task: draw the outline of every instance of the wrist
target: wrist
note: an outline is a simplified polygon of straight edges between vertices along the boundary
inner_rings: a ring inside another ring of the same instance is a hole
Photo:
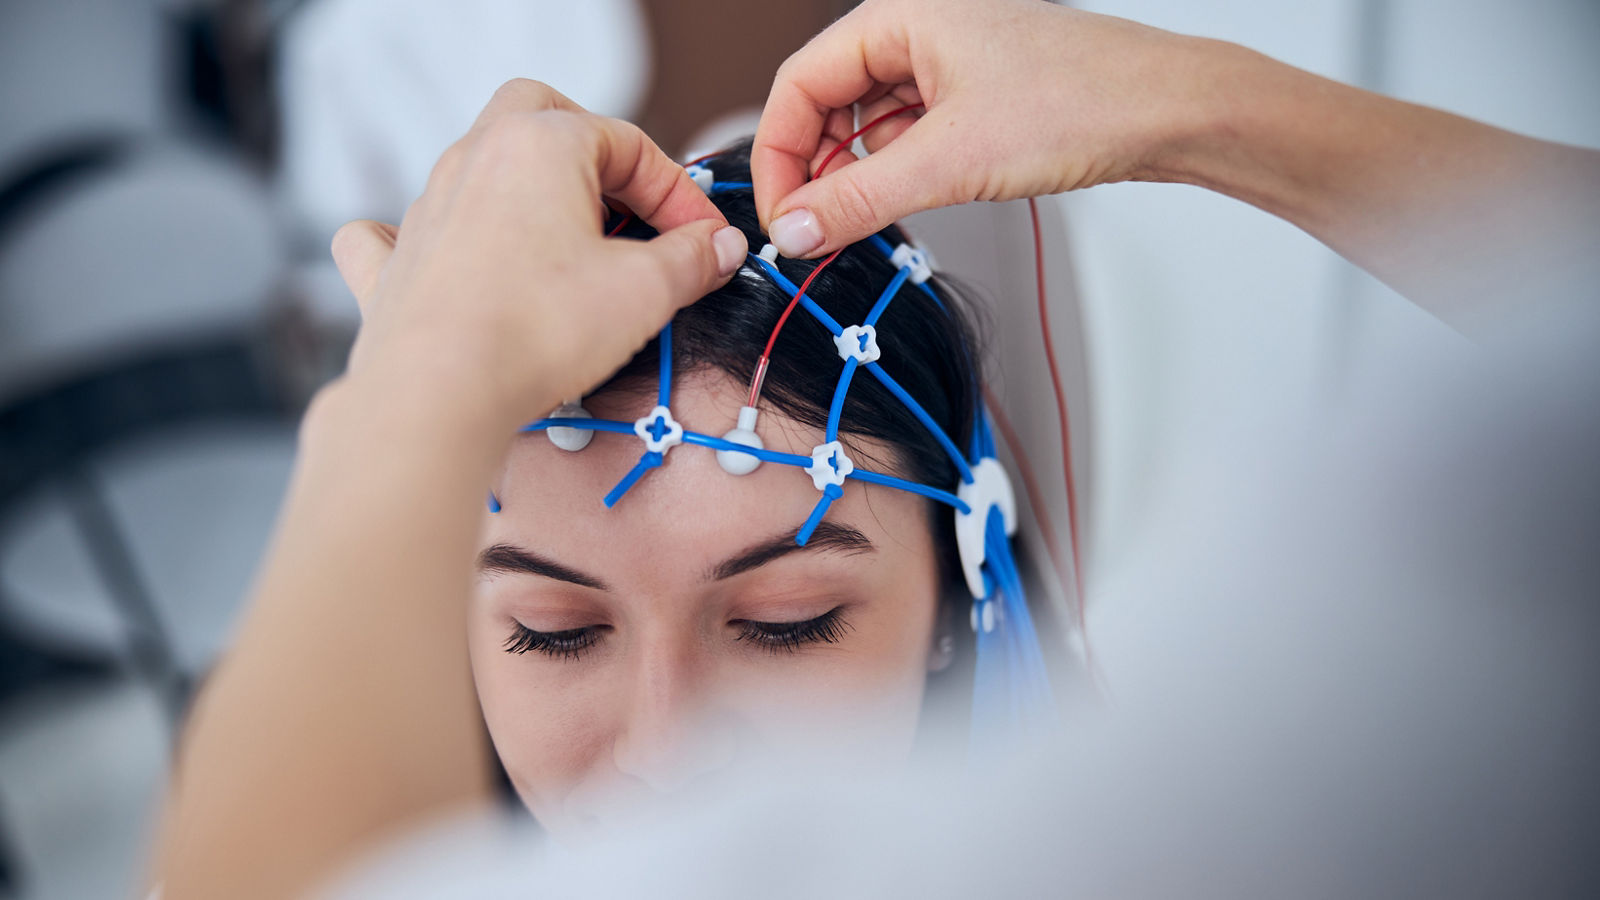
[[[1260,95],[1272,75],[1265,69],[1277,63],[1245,47],[1218,40],[1177,35],[1175,44],[1164,53],[1161,67],[1165,103],[1154,104],[1152,132],[1144,164],[1134,180],[1194,185],[1216,190],[1231,182],[1249,136],[1253,107],[1264,101]]]
[[[1320,172],[1328,163],[1327,154],[1339,155],[1347,132],[1360,130],[1364,105],[1350,101],[1364,93],[1304,71],[1244,47],[1215,40],[1189,39],[1194,43],[1189,86],[1181,94],[1189,114],[1180,114],[1153,168],[1154,180],[1198,186],[1240,200],[1312,231],[1319,222],[1327,199],[1319,196]]]
[[[387,373],[365,367],[342,375],[319,390],[308,407],[302,427],[302,444],[323,451],[348,448],[358,453],[390,452],[399,447],[436,451],[464,462],[496,466],[521,423],[477,383],[483,380],[452,379],[436,372]]]
[[[527,368],[531,351],[525,351],[515,366],[500,357],[504,349],[493,346],[447,346],[432,340],[406,342],[417,346],[405,348],[391,342],[366,348],[358,341],[347,370],[337,381],[342,393],[358,395],[376,408],[399,407],[436,422],[438,427],[479,432],[511,433],[561,402],[560,396],[543,397],[545,377],[505,377],[514,367]]]

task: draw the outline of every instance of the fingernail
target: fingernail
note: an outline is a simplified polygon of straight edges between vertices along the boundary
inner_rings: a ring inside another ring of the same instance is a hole
[[[736,227],[728,226],[717,230],[712,237],[718,264],[719,275],[730,275],[739,268],[746,256],[748,244],[743,232]]]
[[[772,223],[770,234],[773,243],[783,256],[793,258],[803,257],[815,250],[821,245],[824,239],[820,225],[808,209],[800,208],[785,214]]]

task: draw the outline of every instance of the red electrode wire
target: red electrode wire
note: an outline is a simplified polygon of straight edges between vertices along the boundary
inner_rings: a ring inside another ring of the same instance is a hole
[[[808,275],[777,321],[769,337],[752,378],[751,386],[746,405],[754,408],[758,401],[775,343],[781,329],[817,276],[842,252],[842,247],[822,260]]]
[[[1028,201],[1034,241],[1036,277],[1041,335],[1051,380],[1051,385],[1057,409],[1068,517],[1069,537],[1073,568],[1073,581],[1076,589],[1078,624],[1087,649],[1086,614],[1086,601],[1079,549],[1076,492],[1071,461],[1070,427],[1053,342],[1049,318],[1040,219],[1036,200],[1030,197]],[[1008,434],[1007,439],[1014,451],[1020,446]]]
[[[746,405],[753,408],[757,405],[775,343],[782,328],[814,279],[843,251],[841,247],[824,259],[811,271],[776,322],[754,371]],[[817,175],[823,174],[835,156],[859,137],[886,120],[905,113],[923,108],[922,104],[909,104],[876,117],[844,139],[824,156],[821,163],[815,170]]]
[[[909,104],[876,117],[858,129],[834,147],[829,153],[825,155],[821,163],[815,170],[816,176],[825,173],[828,165],[838,153],[851,145],[858,138],[886,120],[911,111],[923,109],[923,104]]]

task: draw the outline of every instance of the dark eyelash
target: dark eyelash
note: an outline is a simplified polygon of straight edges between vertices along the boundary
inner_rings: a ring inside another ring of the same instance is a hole
[[[513,631],[503,645],[507,652],[518,654],[534,651],[556,658],[576,660],[598,640],[601,626],[592,626],[553,632],[541,632],[530,629],[517,622],[513,622]]]
[[[782,651],[794,652],[804,644],[820,642],[827,643],[838,643],[851,628],[841,615],[841,608],[835,608],[813,619],[800,622],[784,623],[774,623],[745,620],[735,620],[741,629],[738,640],[753,641],[775,653]]]

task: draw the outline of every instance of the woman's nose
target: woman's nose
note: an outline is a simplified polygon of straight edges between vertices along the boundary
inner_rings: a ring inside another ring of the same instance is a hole
[[[646,654],[632,678],[631,695],[613,747],[614,762],[619,771],[644,783],[657,793],[670,794],[729,766],[734,756],[735,734],[729,711],[720,709],[708,687],[714,682],[703,661],[696,659],[696,649],[661,648]]]

